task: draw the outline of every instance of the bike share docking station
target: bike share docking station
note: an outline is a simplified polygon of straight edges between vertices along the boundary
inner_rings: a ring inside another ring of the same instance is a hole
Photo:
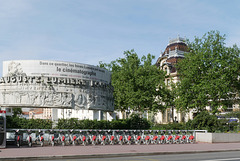
[[[195,143],[195,130],[119,130],[85,129],[7,129],[8,133],[10,132],[15,133],[15,142],[18,147],[26,144],[30,147],[34,145],[47,146],[52,145],[50,146],[54,146],[63,145],[61,146],[70,145],[81,145],[85,146],[90,145],[117,145],[117,144],[121,145],[125,144],[130,145],[138,144],[136,145],[163,144],[180,144]]]
[[[0,149],[2,148],[6,148],[6,111],[2,110],[0,110]]]

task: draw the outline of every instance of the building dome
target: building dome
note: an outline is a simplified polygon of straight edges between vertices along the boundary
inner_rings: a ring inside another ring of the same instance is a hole
[[[184,53],[187,52],[188,48],[185,42],[185,39],[180,37],[176,37],[178,38],[172,39],[169,42],[169,43],[166,48],[164,52],[160,54],[160,56],[155,64],[159,67],[163,65],[161,62],[163,61],[161,60],[165,60],[165,64],[168,63],[170,65],[177,63],[178,59],[184,58]]]

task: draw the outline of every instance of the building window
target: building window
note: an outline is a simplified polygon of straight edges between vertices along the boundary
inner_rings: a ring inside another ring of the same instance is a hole
[[[167,74],[169,74],[169,69],[170,68],[166,67],[165,66],[164,71],[166,71]]]

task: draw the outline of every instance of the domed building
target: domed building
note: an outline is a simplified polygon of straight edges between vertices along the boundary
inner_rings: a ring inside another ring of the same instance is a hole
[[[170,40],[169,43],[163,53],[161,53],[156,63],[156,66],[161,70],[162,70],[166,71],[167,75],[166,79],[165,80],[166,85],[170,88],[170,84],[173,83],[177,83],[179,80],[179,76],[177,71],[176,64],[184,58],[184,52],[185,54],[188,50],[187,44],[185,43],[185,39],[180,37],[173,39]],[[166,111],[162,113],[158,113],[158,114],[154,116],[153,121],[159,123],[177,122],[181,122],[186,121],[190,118],[191,118],[190,114],[181,113],[177,112],[175,108],[173,107],[169,107]]]
[[[172,77],[174,83],[176,83],[178,81],[178,77],[176,67],[175,65],[182,59],[184,58],[184,53],[187,52],[187,46],[184,39],[180,37],[178,37],[178,38],[170,40],[168,45],[163,53],[161,53],[156,63],[157,66],[162,70],[166,71],[169,76],[171,76],[167,80],[168,83]]]

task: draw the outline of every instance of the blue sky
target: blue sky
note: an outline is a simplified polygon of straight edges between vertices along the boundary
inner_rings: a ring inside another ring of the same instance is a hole
[[[140,57],[149,53],[158,57],[168,44],[169,38],[174,38],[178,35],[193,40],[195,36],[200,37],[205,33],[211,30],[217,30],[226,35],[226,42],[229,47],[236,43],[240,47],[240,1],[236,0],[154,0],[0,0],[0,75],[2,75],[2,61],[7,60],[23,60],[28,59],[55,60],[75,62],[96,65],[101,61],[108,63],[111,61],[123,56],[123,51],[134,49]]]

